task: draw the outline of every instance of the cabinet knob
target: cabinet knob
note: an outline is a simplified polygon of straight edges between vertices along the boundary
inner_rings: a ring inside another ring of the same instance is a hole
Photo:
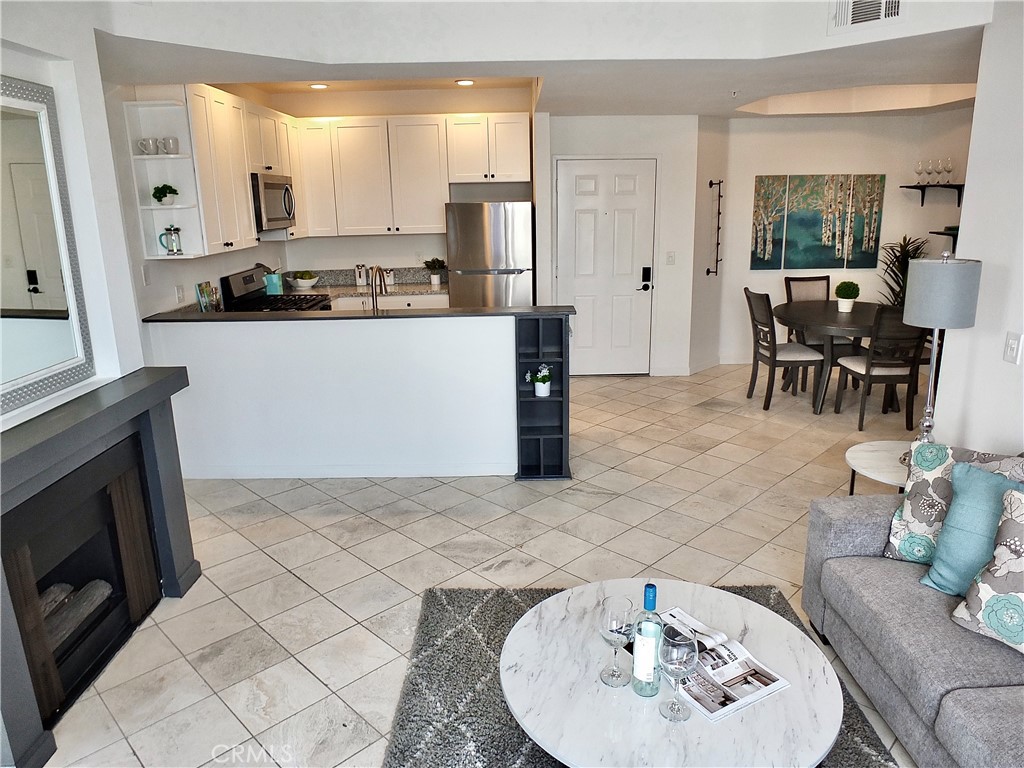
[[[269,171],[272,170],[273,170],[273,166],[267,165],[269,166],[265,166],[265,170]]]
[[[400,231],[400,228],[396,226],[395,229],[396,232]]]
[[[485,173],[483,174],[483,178],[487,179],[489,174]]]
[[[387,227],[386,229],[389,233],[390,232],[392,228],[391,227]]]
[[[495,178],[495,174],[491,173],[490,176],[491,179]]]
[[[261,242],[261,239],[258,235],[256,238],[256,242],[258,243]]]

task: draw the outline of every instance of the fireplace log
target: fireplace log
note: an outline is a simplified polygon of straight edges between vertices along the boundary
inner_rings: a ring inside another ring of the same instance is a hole
[[[80,590],[72,594],[71,599],[64,607],[45,619],[45,626],[50,649],[54,651],[110,596],[112,589],[110,584],[101,580],[92,580]]]
[[[47,588],[40,596],[41,609],[44,617],[47,617],[63,606],[73,591],[73,587],[69,584],[63,583],[56,583]]]

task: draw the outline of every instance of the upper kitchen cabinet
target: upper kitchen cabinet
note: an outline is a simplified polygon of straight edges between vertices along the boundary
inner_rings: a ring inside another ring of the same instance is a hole
[[[255,246],[257,241],[246,150],[246,104],[242,99],[206,85],[198,84],[186,86],[186,98],[190,115],[191,136],[198,182],[205,248],[207,255]]]
[[[291,163],[289,147],[288,116],[252,103],[245,103],[246,134],[249,168],[251,172],[267,173],[286,176],[291,175]]]
[[[452,183],[510,182],[531,181],[530,125],[528,113],[495,113],[488,114],[448,115],[447,120],[448,179]]]
[[[383,118],[339,118],[331,122],[338,235],[441,233],[445,231],[444,206],[448,199],[444,116],[419,116]]]
[[[297,123],[298,139],[296,145],[299,161],[299,179],[295,182],[297,190],[297,225],[304,217],[308,237],[335,236],[339,235],[332,152],[332,128],[330,120],[300,119]]]

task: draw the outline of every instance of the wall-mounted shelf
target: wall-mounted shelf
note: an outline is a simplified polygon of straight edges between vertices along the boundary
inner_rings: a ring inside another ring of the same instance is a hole
[[[172,256],[164,254],[147,254],[143,257],[147,260],[185,260],[205,257],[203,253],[184,253]]]
[[[140,209],[145,210],[151,210],[155,211],[160,210],[179,210],[197,208],[196,204],[180,204],[164,205],[158,204],[156,205],[146,205],[140,206]]]
[[[185,159],[191,159],[191,154],[178,154],[157,154],[151,155],[141,154],[133,155],[133,160],[152,161],[176,160]]]
[[[568,316],[563,314],[521,316],[516,319],[517,356],[517,414],[519,467],[516,479],[567,479],[571,477],[568,454],[569,434]],[[535,373],[541,363],[548,365],[552,372],[550,397],[536,397],[533,385],[524,380],[527,371]]]
[[[917,190],[920,192],[921,206],[923,207],[927,190],[935,188],[954,189],[957,194],[957,207],[961,207],[964,184],[942,183],[937,184],[924,184],[900,185],[900,188]]]
[[[947,231],[943,230],[941,231],[929,231],[929,234],[941,235],[952,239],[952,245],[951,249],[954,254],[957,248],[958,231]]]

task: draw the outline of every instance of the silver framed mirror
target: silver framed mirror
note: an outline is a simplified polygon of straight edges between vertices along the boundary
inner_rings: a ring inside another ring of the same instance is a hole
[[[0,75],[0,113],[4,135],[0,153],[3,230],[3,298],[0,302],[0,331],[3,341],[3,374],[0,383],[0,412],[9,412],[96,375],[89,332],[53,88],[44,85]]]

